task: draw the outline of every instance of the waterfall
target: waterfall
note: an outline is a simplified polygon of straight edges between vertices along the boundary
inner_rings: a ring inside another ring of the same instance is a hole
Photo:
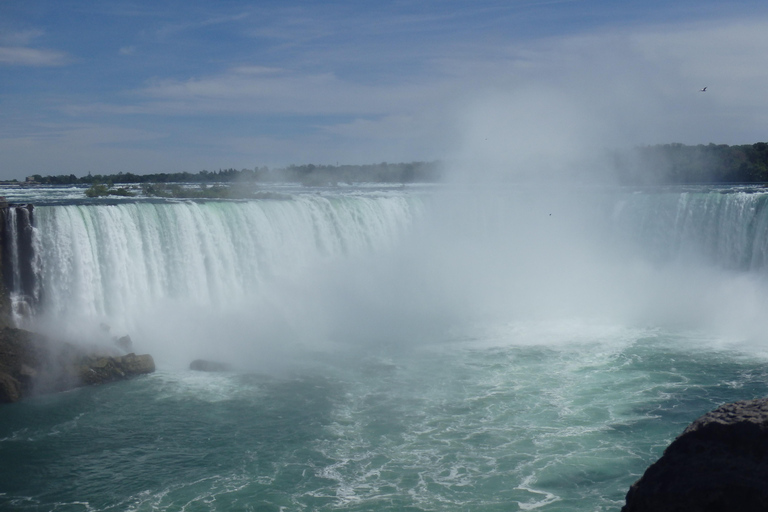
[[[128,201],[115,204],[44,204],[34,208],[9,208],[5,218],[4,281],[13,302],[13,316],[18,326],[80,333],[85,325],[109,324],[123,333],[139,332],[142,318],[153,314],[153,329],[172,316],[177,322],[194,315],[218,316],[235,310],[248,316],[258,301],[263,316],[269,307],[262,299],[278,292],[282,313],[291,308],[283,323],[294,326],[305,318],[307,331],[323,327],[338,336],[341,325],[358,324],[354,336],[366,337],[372,325],[391,333],[416,326],[494,312],[495,316],[535,314],[625,314],[659,302],[657,297],[676,297],[668,273],[654,271],[671,264],[717,270],[706,274],[676,273],[692,289],[695,282],[720,276],[721,269],[751,278],[768,266],[768,194],[759,189],[687,189],[653,190],[557,190],[431,191],[422,193],[345,191],[294,194],[289,198],[242,201]],[[697,304],[695,299],[678,298],[676,304]],[[411,230],[417,218],[420,231]]]
[[[326,261],[390,248],[410,224],[416,211],[413,201],[403,196],[340,195],[331,197],[303,193],[288,200],[266,200],[235,202],[139,202],[110,205],[85,205],[41,206],[36,209],[35,224],[39,234],[40,267],[35,277],[40,290],[40,314],[60,321],[75,317],[103,319],[136,315],[165,300],[176,300],[224,310],[247,296],[255,294],[270,280],[285,278]]]
[[[657,261],[686,261],[703,262],[726,270],[745,271],[763,271],[768,263],[768,193],[759,191],[694,190],[681,192],[677,191],[647,192],[631,194],[616,203],[614,216],[617,227],[642,245],[641,249],[651,258]]]

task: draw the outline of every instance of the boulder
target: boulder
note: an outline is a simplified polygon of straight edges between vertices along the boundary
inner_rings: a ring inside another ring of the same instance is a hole
[[[147,374],[155,371],[155,364],[152,356],[148,354],[138,355],[131,353],[121,357],[120,359],[121,363],[126,373],[133,375]]]
[[[137,355],[132,353],[121,357],[119,356],[113,356],[85,357],[80,360],[77,372],[81,383],[90,385],[107,383],[128,378],[134,376],[153,372],[155,369],[153,358],[149,355]]]
[[[660,459],[648,468],[643,476],[630,488],[622,512],[699,512],[732,511],[747,512],[768,510],[768,398],[726,404],[697,419],[674,441],[669,445]]]
[[[132,340],[128,334],[115,340],[115,344],[125,352],[128,353],[132,352],[133,346]]]

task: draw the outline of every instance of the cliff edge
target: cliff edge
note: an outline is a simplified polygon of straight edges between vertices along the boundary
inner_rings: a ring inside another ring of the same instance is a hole
[[[660,459],[648,468],[643,476],[630,488],[622,512],[699,512],[732,511],[747,512],[768,510],[768,398],[725,404],[694,421],[678,438],[669,445]]]

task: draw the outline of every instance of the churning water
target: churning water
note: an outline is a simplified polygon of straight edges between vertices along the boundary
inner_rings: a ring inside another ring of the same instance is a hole
[[[765,276],[768,245],[767,193],[753,189],[556,190],[292,189],[290,199],[222,202],[123,201],[110,205],[70,199],[45,202],[34,210],[38,290],[22,323],[69,339],[108,343],[110,335],[131,334],[137,351],[154,354],[159,371],[134,380],[35,398],[3,407],[0,419],[0,508],[9,510],[112,511],[135,510],[457,510],[619,510],[628,487],[691,420],[721,403],[766,395]],[[229,373],[200,373],[186,369],[190,361],[200,357],[231,364]]]

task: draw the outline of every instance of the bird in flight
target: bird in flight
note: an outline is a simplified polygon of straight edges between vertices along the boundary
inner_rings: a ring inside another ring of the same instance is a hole
[[[701,92],[706,92],[707,88],[706,86],[699,91]]]

